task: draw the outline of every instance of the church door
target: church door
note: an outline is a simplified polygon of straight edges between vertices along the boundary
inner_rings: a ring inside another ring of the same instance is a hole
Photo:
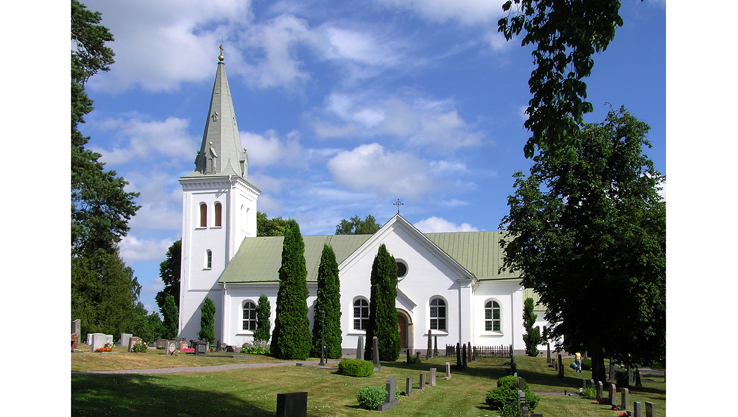
[[[397,315],[398,327],[398,331],[400,336],[401,348],[406,350],[407,346],[407,321],[403,315],[399,314]]]

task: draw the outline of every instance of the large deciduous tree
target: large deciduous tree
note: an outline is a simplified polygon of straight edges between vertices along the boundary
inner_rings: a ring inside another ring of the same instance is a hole
[[[503,6],[503,11],[508,11],[509,15],[500,19],[498,23],[499,30],[509,40],[523,32],[522,45],[533,45],[534,68],[529,79],[529,87],[533,96],[526,111],[528,118],[524,126],[532,132],[524,149],[526,158],[546,156],[556,159],[570,157],[577,148],[578,133],[583,125],[583,115],[592,111],[592,104],[584,100],[587,96],[585,78],[590,76],[594,64],[593,55],[606,49],[615,36],[616,28],[624,24],[619,14],[620,0],[509,0]]]
[[[342,358],[342,340],[341,327],[340,284],[338,272],[338,265],[335,258],[335,254],[331,246],[324,244],[318,271],[317,301],[314,309],[315,313],[312,335],[312,356],[320,357],[321,353],[320,349],[322,336],[326,347],[326,357],[335,359]],[[325,311],[325,327],[321,316],[321,311]]]
[[[373,337],[376,336],[378,340],[379,359],[385,361],[395,361],[399,357],[401,346],[395,303],[397,295],[397,263],[387,250],[383,243],[379,248],[372,267],[370,283],[370,308],[368,326],[366,330],[365,353],[365,359],[371,360],[373,356]]]
[[[155,295],[155,300],[160,310],[163,308],[167,296],[172,295],[178,308],[179,308],[180,292],[181,248],[181,239],[176,241],[168,248],[165,261],[160,263],[160,276],[165,287]]]
[[[89,78],[99,71],[109,71],[109,66],[114,62],[112,49],[104,45],[114,39],[106,27],[100,25],[101,13],[90,11],[76,0],[71,1],[71,38],[74,48],[71,52],[71,272],[71,307],[72,319],[81,319],[83,335],[92,332],[115,334],[129,331],[140,290],[140,286],[132,271],[120,258],[118,244],[129,230],[127,223],[139,208],[134,202],[137,193],[124,192],[127,182],[113,171],[105,171],[103,162],[98,161],[101,155],[84,148],[91,138],[83,136],[79,129],[80,124],[84,122],[84,116],[93,110],[92,101],[86,94],[84,87]]]
[[[500,227],[507,229],[508,238],[501,243],[505,255],[504,268],[521,272],[523,285],[536,291],[547,308],[545,318],[552,325],[545,331],[548,338],[563,339],[567,350],[585,349],[592,358],[594,378],[604,381],[604,355],[625,358],[635,364],[661,358],[665,353],[665,251],[665,203],[658,192],[664,178],[643,153],[643,147],[651,147],[645,136],[650,127],[623,109],[611,111],[603,123],[586,125],[581,133],[580,146],[572,159],[542,159],[534,164],[528,177],[519,172],[515,174],[515,193],[507,199],[511,211],[503,219]]]
[[[284,236],[288,220],[283,219],[281,216],[274,218],[268,220],[266,213],[258,212],[257,210],[257,236]]]
[[[353,216],[350,220],[342,219],[339,225],[336,226],[336,235],[344,235],[373,234],[381,228],[381,225],[377,223],[373,215],[367,215],[363,221],[357,216]]]
[[[290,219],[285,229],[281,266],[279,270],[279,287],[277,299],[275,323],[270,349],[273,356],[283,359],[297,359],[304,360],[309,356],[311,345],[311,340],[307,301],[308,293],[306,281],[307,275],[306,262],[304,256],[304,244],[297,221]]]

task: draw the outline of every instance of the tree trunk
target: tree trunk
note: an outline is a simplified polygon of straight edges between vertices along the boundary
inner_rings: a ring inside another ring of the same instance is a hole
[[[606,375],[605,371],[603,351],[601,347],[598,339],[590,339],[589,346],[589,353],[591,354],[592,370],[592,378],[596,381],[606,382]]]

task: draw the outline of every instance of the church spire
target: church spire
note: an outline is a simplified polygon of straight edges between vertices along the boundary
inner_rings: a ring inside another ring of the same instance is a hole
[[[225,69],[222,44],[219,46],[220,53],[210,105],[201,146],[195,161],[195,170],[187,176],[214,175],[236,175],[246,179],[247,173],[248,159],[246,149],[242,148],[230,91]]]

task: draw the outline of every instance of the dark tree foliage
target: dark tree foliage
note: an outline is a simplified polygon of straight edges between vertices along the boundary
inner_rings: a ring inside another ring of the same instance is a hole
[[[604,355],[626,358],[633,363],[644,363],[663,357],[665,350],[665,301],[666,277],[665,203],[658,192],[664,178],[643,153],[643,147],[651,144],[644,138],[650,127],[622,109],[610,112],[604,123],[586,125],[581,134],[581,145],[574,158],[563,161],[542,160],[534,164],[528,177],[519,172],[515,174],[515,193],[507,199],[511,212],[503,218],[501,228],[506,228],[510,239],[501,243],[505,253],[504,269],[521,271],[524,286],[536,290],[547,309],[545,317],[552,326],[546,329],[546,339],[563,337],[568,351],[585,350],[592,356],[593,377],[604,382]],[[609,319],[603,322],[603,314]]]
[[[269,341],[271,333],[271,324],[270,320],[271,314],[271,308],[269,300],[265,294],[261,294],[256,307],[257,321],[257,327],[253,337],[254,341],[262,341],[266,342]]]
[[[314,319],[312,334],[312,356],[320,357],[321,338],[323,327],[321,316],[321,311],[325,311],[325,332],[323,336],[326,349],[326,358],[338,359],[342,357],[342,339],[341,326],[340,285],[338,267],[332,247],[324,244],[318,271],[318,277],[317,300],[314,311],[316,312]]]
[[[535,357],[540,353],[537,347],[541,342],[541,336],[539,327],[534,327],[536,322],[537,316],[534,312],[535,301],[531,298],[526,298],[524,302],[523,319],[525,331],[523,337],[526,347],[526,353],[528,356]]]
[[[257,236],[285,236],[285,231],[288,221],[284,219],[280,216],[272,219],[268,219],[266,214],[261,212],[257,212]]]
[[[578,133],[583,125],[583,115],[592,111],[592,105],[587,100],[586,84],[583,80],[590,75],[594,64],[593,55],[606,49],[615,36],[616,28],[624,24],[619,14],[620,0],[509,0],[503,6],[503,10],[509,12],[508,16],[501,18],[498,23],[498,29],[509,40],[523,32],[522,45],[532,44],[535,48],[532,53],[535,67],[529,80],[529,87],[533,96],[526,111],[528,118],[524,125],[532,134],[524,149],[526,158],[534,158],[537,149],[540,153],[536,157],[549,157],[555,159],[571,157],[577,148]]]
[[[171,295],[166,297],[164,307],[162,310],[163,318],[162,329],[162,333],[161,337],[168,340],[176,338],[178,333],[178,309],[175,303],[174,299]]]
[[[379,359],[383,361],[395,361],[399,356],[401,349],[395,301],[397,294],[397,263],[387,250],[383,243],[378,249],[378,253],[374,260],[371,273],[370,308],[368,326],[366,330],[365,359],[372,360],[373,356],[373,337],[377,335],[379,354]]]
[[[201,310],[201,314],[200,325],[201,329],[199,333],[199,339],[209,342],[211,345],[215,343],[215,338],[214,329],[216,308],[214,303],[209,297],[205,297]]]
[[[72,257],[71,268],[71,316],[80,319],[83,338],[89,333],[119,334],[129,332],[132,316],[141,288],[133,274],[133,270],[125,265],[116,251],[111,254],[99,249],[93,256]]]
[[[180,292],[181,248],[181,239],[174,242],[168,249],[166,256],[166,260],[160,263],[160,276],[164,284],[164,288],[155,295],[155,300],[160,310],[163,308],[167,296],[172,295],[178,308],[179,308]]]
[[[148,342],[155,340],[155,331],[160,331],[159,327],[153,328],[152,325],[152,320],[149,319],[149,316],[142,302],[138,302],[133,310],[130,324],[129,333],[141,338],[145,341]],[[158,313],[157,318],[158,320]]]
[[[376,222],[375,218],[371,215],[367,215],[363,221],[357,216],[353,216],[350,220],[342,219],[339,225],[336,226],[336,235],[344,235],[373,234],[381,228],[381,225]]]
[[[311,347],[311,340],[307,301],[308,293],[306,281],[307,275],[306,264],[304,256],[304,244],[297,221],[290,219],[285,230],[281,266],[279,270],[279,279],[280,283],[277,299],[275,325],[271,342],[271,354],[277,358],[286,359],[308,359]]]
[[[84,137],[79,130],[79,125],[84,122],[84,116],[93,110],[92,101],[85,92],[84,85],[89,78],[99,71],[108,71],[113,61],[113,51],[104,44],[114,40],[108,29],[99,24],[101,17],[100,13],[87,10],[85,6],[75,0],[71,1],[71,39],[75,48],[71,53],[71,254],[71,279],[72,319],[81,319],[83,333],[98,332],[117,334],[128,331],[141,287],[131,269],[121,260],[117,246],[120,240],[129,230],[127,223],[139,208],[132,200],[139,194],[126,192],[122,189],[127,183],[113,171],[104,171],[102,163],[98,161],[100,155],[84,148],[90,137]]]

